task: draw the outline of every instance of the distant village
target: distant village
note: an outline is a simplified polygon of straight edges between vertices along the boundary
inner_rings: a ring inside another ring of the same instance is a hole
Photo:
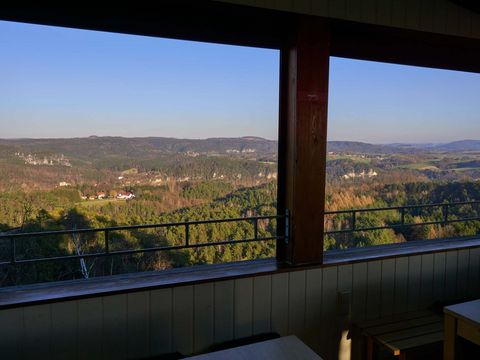
[[[103,191],[99,191],[94,194],[82,194],[81,196],[82,200],[92,200],[113,199],[126,200],[130,200],[135,198],[135,194],[130,191],[123,191],[111,190],[107,192]],[[65,181],[61,181],[63,182],[59,182],[59,187],[68,187],[73,185]]]
[[[70,167],[72,166],[68,158],[67,158],[62,154],[57,155],[55,154],[48,156],[40,156],[36,154],[27,154],[20,152],[15,152],[15,156],[23,160],[25,164],[33,165],[36,166],[41,165],[52,166],[56,165]]]
[[[111,191],[107,193],[102,191],[100,191],[93,195],[83,195],[81,196],[82,200],[96,200],[109,199],[130,200],[135,198],[135,196],[132,192],[126,191]]]
[[[378,173],[372,169],[369,169],[368,172],[364,170],[363,170],[360,172],[358,172],[352,171],[348,173],[343,175],[342,178],[347,180],[349,179],[360,178],[364,178],[366,177],[371,178],[379,175],[378,174]]]

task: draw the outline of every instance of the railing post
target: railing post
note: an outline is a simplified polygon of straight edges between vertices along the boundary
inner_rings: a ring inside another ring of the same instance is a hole
[[[11,264],[14,265],[16,264],[16,242],[14,237],[12,237],[10,238],[11,248]]]
[[[188,248],[190,240],[189,237],[190,239],[189,232],[189,223],[185,223],[185,244]]]
[[[105,246],[104,248],[105,254],[109,254],[109,234],[108,230],[105,230],[104,233]]]
[[[107,255],[110,253],[109,248],[109,232],[110,231],[106,230],[104,232],[104,243],[105,241],[104,247],[104,251]],[[105,256],[104,263],[104,275],[107,275],[109,272],[108,266],[110,258],[110,256]],[[112,275],[112,271],[110,271],[110,275]]]
[[[405,223],[405,207],[402,207],[401,210],[401,225],[404,225]]]
[[[16,259],[16,241],[14,237],[12,237],[10,238],[11,248],[11,274],[12,282],[16,285],[18,282],[17,268]]]
[[[254,239],[257,240],[258,236],[258,218],[255,218],[254,221]]]
[[[449,211],[449,206],[450,205],[446,204],[442,206],[443,218],[443,222],[444,226],[447,225],[448,221]]]
[[[352,211],[351,224],[352,233],[353,232],[357,231],[356,230],[356,211]]]

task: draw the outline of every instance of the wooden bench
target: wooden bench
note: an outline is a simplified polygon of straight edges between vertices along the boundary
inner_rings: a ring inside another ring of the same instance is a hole
[[[365,341],[366,347],[366,359],[371,360],[375,358],[379,347],[382,347],[392,354],[402,360],[406,359],[407,353],[413,349],[443,341],[443,317],[430,311],[422,311],[403,314],[364,322],[354,325]]]

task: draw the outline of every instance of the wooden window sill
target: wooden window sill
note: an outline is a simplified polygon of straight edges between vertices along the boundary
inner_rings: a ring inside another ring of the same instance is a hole
[[[363,248],[326,251],[323,264],[314,264],[294,266],[278,263],[275,259],[264,259],[225,264],[195,266],[154,272],[147,272],[101,277],[85,280],[81,279],[76,280],[7,287],[0,289],[0,309],[12,308],[47,303],[111,295],[123,293],[143,291],[162,288],[189,285],[201,283],[264,275],[332,266],[390,258],[456,250],[470,248],[480,247],[480,237],[469,237],[471,238],[451,239],[427,240]]]

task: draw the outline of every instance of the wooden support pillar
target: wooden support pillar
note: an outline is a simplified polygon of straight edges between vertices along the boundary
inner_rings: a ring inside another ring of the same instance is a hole
[[[314,263],[321,263],[323,256],[323,241],[324,221],[326,148],[327,134],[327,117],[329,62],[329,26],[324,20],[307,18],[300,18],[290,35],[287,43],[281,52],[280,111],[280,130],[279,171],[280,175],[279,190],[279,211],[289,210],[289,234],[288,243],[279,246],[277,255],[279,259],[294,265]]]

